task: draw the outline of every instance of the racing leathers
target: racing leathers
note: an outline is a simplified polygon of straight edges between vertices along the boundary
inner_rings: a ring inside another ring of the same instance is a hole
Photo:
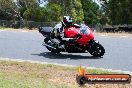
[[[75,38],[74,39],[72,38],[65,38],[64,33],[65,29],[68,28],[73,27],[80,28],[80,25],[76,24],[71,25],[67,26],[64,25],[63,22],[61,22],[57,24],[53,29],[55,36],[56,37],[60,40],[66,40],[64,41],[74,42]],[[63,50],[64,46],[62,42],[59,44],[60,48],[62,48]]]
[[[59,22],[53,29],[56,37],[59,36],[62,38],[64,38],[64,30],[67,28],[73,27],[80,28],[80,25],[76,24],[74,24],[67,26],[64,25],[63,22]]]

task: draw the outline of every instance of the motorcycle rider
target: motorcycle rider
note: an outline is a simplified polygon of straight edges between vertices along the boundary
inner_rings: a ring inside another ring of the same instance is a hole
[[[63,16],[63,17],[62,21],[55,26],[53,30],[56,32],[53,32],[57,35],[55,36],[61,36],[59,37],[64,38],[64,31],[66,28],[73,27],[80,28],[80,25],[76,24],[73,24],[73,20],[71,16]]]
[[[75,42],[73,41],[77,39],[74,38],[70,38],[70,39],[65,37],[64,34],[65,29],[68,28],[73,27],[80,28],[80,25],[76,24],[73,24],[73,20],[71,16],[64,16],[61,22],[56,25],[53,29],[56,37],[58,37],[58,39],[63,40],[64,40],[71,42]],[[64,49],[64,46],[62,42],[61,41],[59,45],[60,47],[60,48]]]

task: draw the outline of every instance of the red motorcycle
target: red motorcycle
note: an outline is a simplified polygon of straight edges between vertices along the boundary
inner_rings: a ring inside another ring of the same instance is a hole
[[[79,27],[81,28],[69,27],[71,28],[66,28],[64,32],[64,38],[62,38],[54,32],[56,30],[52,29],[52,30],[42,27],[39,28],[39,32],[45,37],[43,45],[47,47],[46,48],[50,51],[54,53],[66,52],[71,53],[84,53],[88,52],[92,55],[96,57],[100,57],[104,55],[105,51],[104,47],[97,41],[94,40],[94,36],[93,33],[89,27],[84,24]]]

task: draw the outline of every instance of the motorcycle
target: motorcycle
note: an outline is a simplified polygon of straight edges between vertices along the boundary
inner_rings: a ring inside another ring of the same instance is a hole
[[[64,38],[61,38],[61,36],[57,35],[58,34],[54,31],[57,31],[53,28],[54,29],[48,29],[43,27],[39,27],[39,32],[45,37],[44,39],[44,43],[41,45],[46,46],[46,48],[50,51],[54,53],[66,52],[71,53],[86,53],[88,52],[95,57],[100,57],[104,55],[105,51],[104,47],[98,42],[99,41],[94,40],[94,36],[92,31],[89,27],[84,24],[83,24],[79,26],[81,27],[79,28],[73,27],[67,28],[65,29],[63,35],[64,33]]]

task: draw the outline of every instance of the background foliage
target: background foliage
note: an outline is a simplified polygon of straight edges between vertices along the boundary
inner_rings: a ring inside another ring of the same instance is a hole
[[[56,22],[61,21],[62,16],[67,15],[71,15],[76,23],[80,23],[84,22],[88,24],[111,24],[115,25],[122,24],[132,24],[132,4],[131,6],[132,0],[0,0],[0,20],[17,20],[21,21],[23,20],[27,21],[46,22]],[[95,1],[99,1],[100,3],[100,5],[94,2]]]

